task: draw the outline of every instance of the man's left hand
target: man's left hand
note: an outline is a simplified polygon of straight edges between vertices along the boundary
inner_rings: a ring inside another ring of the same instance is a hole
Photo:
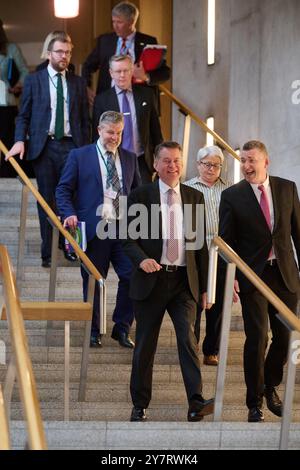
[[[140,63],[134,64],[134,68],[133,75],[134,79],[138,82],[145,82],[149,81],[149,77],[146,73],[142,62],[138,62]]]

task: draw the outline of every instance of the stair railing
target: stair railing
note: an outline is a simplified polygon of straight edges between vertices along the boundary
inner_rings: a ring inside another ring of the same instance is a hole
[[[231,247],[224,242],[221,237],[217,236],[213,239],[210,249],[208,287],[208,303],[215,303],[218,254],[224,259],[227,265],[222,317],[222,322],[221,337],[219,355],[219,363],[217,372],[215,402],[214,413],[214,421],[221,421],[228,349],[233,291],[236,268],[238,268],[243,274],[278,311],[278,316],[281,321],[291,332],[289,346],[287,372],[283,405],[283,414],[281,424],[279,447],[281,449],[288,449],[289,430],[292,417],[292,407],[293,401],[297,362],[295,359],[295,350],[299,344],[300,336],[300,321],[296,316],[274,293],[234,251]]]
[[[16,375],[18,382],[21,400],[23,407],[24,415],[27,426],[29,448],[35,450],[42,450],[47,448],[43,425],[40,410],[32,364],[30,358],[27,340],[19,298],[12,266],[6,247],[0,244],[0,274],[3,284],[3,294],[7,315],[9,331],[12,347],[12,356],[9,364],[4,387],[4,400],[0,389],[0,430],[1,438],[0,445],[4,447],[10,447],[9,437],[9,429],[7,419],[10,415],[10,407],[12,387]]]
[[[89,275],[89,282],[87,302],[90,306],[92,316],[93,296],[96,281],[98,283],[100,292],[100,334],[106,334],[106,293],[105,282],[100,273],[68,231],[64,228],[59,219],[27,176],[14,157],[10,157],[9,161],[17,173],[23,185],[22,195],[20,229],[18,261],[17,263],[18,269],[17,280],[20,289],[23,277],[23,263],[26,225],[28,198],[29,190],[46,213],[53,228],[52,254],[54,261],[57,255],[58,243],[58,237],[59,231],[65,239],[66,238],[73,248],[75,253],[80,260],[84,268]],[[89,346],[91,326],[91,319],[87,321],[87,314],[85,313],[83,318],[86,322],[81,362],[79,394],[79,401],[85,401],[87,377]],[[65,322],[65,420],[69,419],[69,369],[70,327],[69,319],[73,319],[72,314],[60,317],[61,320]],[[54,262],[50,270],[50,279],[48,300],[54,304],[48,306],[49,316],[45,314],[42,318],[46,319],[53,318],[53,310],[63,303],[55,303],[56,262]],[[7,155],[8,150],[0,139],[0,151]],[[37,309],[37,315],[34,319],[40,319],[38,316],[43,309]],[[76,320],[81,320],[77,316]]]
[[[185,175],[186,171],[191,129],[191,122],[192,120],[207,133],[213,136],[214,140],[224,149],[235,159],[239,161],[241,159],[238,155],[230,145],[218,134],[207,126],[206,122],[197,115],[186,105],[163,85],[159,85],[160,92],[172,101],[176,105],[178,106],[179,111],[184,117],[184,123],[183,140],[182,144],[183,152],[184,166],[183,175]]]

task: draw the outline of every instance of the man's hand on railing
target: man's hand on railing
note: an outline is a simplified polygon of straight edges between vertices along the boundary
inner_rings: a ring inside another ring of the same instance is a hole
[[[207,294],[206,292],[202,294],[201,303],[202,309],[210,309],[212,307],[212,303],[207,303]]]
[[[233,301],[235,303],[237,303],[239,301],[239,297],[238,293],[240,292],[239,288],[239,284],[237,280],[235,280],[234,283]]]
[[[63,228],[69,227],[71,229],[75,229],[77,225],[78,221],[78,219],[76,215],[72,215],[68,217],[64,220]]]
[[[20,154],[20,158],[22,161],[25,151],[25,146],[23,141],[20,141],[16,142],[6,155],[4,160],[8,160],[9,158],[17,155]]]

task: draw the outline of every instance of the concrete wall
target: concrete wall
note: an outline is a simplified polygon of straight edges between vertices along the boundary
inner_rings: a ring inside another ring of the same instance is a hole
[[[227,140],[228,97],[230,57],[229,52],[229,24],[230,18],[228,4],[228,0],[218,0],[216,14],[216,64],[211,66],[207,66],[207,0],[173,0],[173,93],[199,116],[204,120],[211,115],[215,117],[215,130]],[[195,157],[198,149],[206,143],[206,134],[197,126],[193,124],[187,172],[188,177],[196,173]],[[183,117],[174,108],[173,113],[173,139],[181,141],[182,136]]]
[[[264,141],[268,148],[271,158],[271,173],[292,179],[300,186],[300,102],[300,72],[299,68],[300,30],[299,26],[300,8],[300,0],[218,0],[217,5],[216,41],[217,63],[209,68],[206,64],[206,10],[207,0],[174,0],[173,71],[173,83],[174,93],[204,119],[210,114],[214,115],[216,120],[216,131],[234,148],[238,148],[247,140],[257,138]],[[205,143],[204,133],[193,126],[193,133],[189,155],[188,176],[195,172],[193,162],[196,149]],[[173,126],[173,137],[180,139],[183,125],[174,111]],[[229,176],[232,175],[233,160],[229,158]]]
[[[293,82],[300,79],[299,61],[300,39],[299,19],[300,15],[300,2],[296,0],[266,0],[241,2],[237,0],[231,0],[231,65],[229,105],[229,142],[235,145],[240,145],[247,140],[254,138],[258,138],[264,141],[268,147],[271,158],[271,173],[277,175],[293,179],[300,189],[300,135],[299,131],[300,115],[300,104],[292,104],[293,92],[299,102],[299,93],[291,87]]]

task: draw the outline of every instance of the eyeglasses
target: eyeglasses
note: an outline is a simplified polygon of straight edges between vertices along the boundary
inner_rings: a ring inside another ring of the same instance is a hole
[[[111,72],[116,75],[121,75],[123,73],[127,75],[128,74],[132,72],[132,69],[128,69],[116,70],[111,69]]]
[[[67,57],[71,57],[72,53],[71,51],[55,50],[50,51],[52,52],[58,55],[58,56],[62,56],[65,55]]]
[[[216,164],[205,162],[200,161],[200,164],[204,165],[207,169],[209,169],[218,170],[222,168],[222,164]]]

